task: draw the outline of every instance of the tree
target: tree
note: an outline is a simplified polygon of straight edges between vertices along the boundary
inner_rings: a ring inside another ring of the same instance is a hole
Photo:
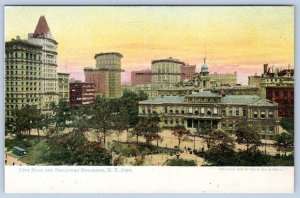
[[[126,109],[127,109],[128,115],[129,125],[132,126],[136,125],[138,122],[139,121],[138,116],[138,102],[144,100],[146,100],[148,97],[145,93],[141,91],[137,93],[135,93],[131,91],[125,90],[123,93],[120,104]]]
[[[61,135],[57,135],[49,138],[49,158],[52,163],[60,165],[66,164],[67,165],[111,165],[111,161],[112,157],[111,153],[104,148],[96,142],[89,142],[86,138],[83,133],[77,132],[69,132],[71,133]]]
[[[51,106],[52,111],[53,109],[53,124],[55,124],[56,132],[63,131],[64,131],[65,128],[69,128],[68,127],[67,121],[70,121],[71,117],[71,108],[68,101],[64,99],[60,99],[60,100],[57,106],[56,105],[52,103]]]
[[[113,128],[117,130],[118,143],[119,141],[119,137],[124,130],[126,130],[128,134],[128,132],[129,126],[128,114],[126,109],[123,107],[121,107],[119,112],[113,116]],[[128,135],[127,133],[127,137]]]
[[[177,138],[178,142],[178,148],[180,148],[180,144],[185,141],[190,141],[188,136],[190,133],[190,131],[185,128],[186,127],[181,125],[177,125],[171,130],[173,131],[172,134]]]
[[[294,134],[294,117],[287,117],[289,118],[283,117],[280,122],[281,127],[287,131],[288,133],[293,134]]]
[[[106,136],[108,132],[108,130],[112,128],[112,124],[111,109],[109,108],[109,104],[107,100],[103,99],[102,100],[96,101],[93,106],[93,112],[91,120],[92,125],[96,130],[98,138],[98,142],[99,140],[100,144],[103,137],[103,142],[105,146],[106,140]],[[100,134],[101,132],[103,136],[101,138]]]
[[[145,138],[147,145],[151,145],[150,144],[153,140],[157,140],[157,145],[158,147],[158,143],[159,137],[160,139],[159,133],[161,130],[159,126],[159,119],[156,115],[152,116],[152,115],[148,117],[141,117],[139,120],[138,124],[135,125],[133,132],[137,137],[137,143],[138,141],[138,137],[141,135]]]
[[[210,135],[213,141],[211,146],[204,155],[205,159],[214,165],[218,166],[235,165],[237,164],[237,158],[236,154],[234,150],[235,147],[233,138],[230,137],[227,133],[222,130],[214,130]]]
[[[15,132],[17,136],[21,136],[25,134],[26,133],[31,134],[31,129],[33,129],[35,125],[36,121],[37,123],[40,117],[40,110],[36,109],[36,106],[31,106],[27,105],[23,108],[18,110],[16,110],[16,130]]]
[[[275,144],[280,155],[280,151],[284,151],[286,156],[286,152],[293,151],[294,142],[294,138],[293,135],[292,135],[288,133],[282,133],[280,134],[275,136],[274,141],[275,139]]]
[[[196,132],[199,136],[203,138],[207,145],[208,150],[209,149],[211,145],[212,139],[211,134],[213,130],[211,124],[206,122],[203,122],[205,123],[197,127],[197,131]]]
[[[242,143],[246,144],[247,150],[248,151],[249,151],[249,147],[257,147],[260,143],[260,138],[256,128],[248,123],[244,122],[240,122],[238,125],[238,128],[236,132],[237,139],[235,140],[239,143]]]

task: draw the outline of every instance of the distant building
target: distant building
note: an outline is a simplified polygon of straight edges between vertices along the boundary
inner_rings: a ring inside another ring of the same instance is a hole
[[[229,86],[231,87],[226,86],[220,87],[215,87],[213,90],[212,88],[212,92],[218,93],[222,93],[226,95],[258,95],[259,89],[258,87],[252,86],[240,85],[242,86]]]
[[[58,43],[54,40],[52,36],[48,25],[45,16],[41,16],[35,29],[34,33],[28,33],[28,41],[35,44],[43,46],[42,57],[42,63],[41,74],[42,80],[41,84],[43,96],[42,99],[42,109],[48,111],[52,102],[58,105],[58,89],[57,82],[58,84],[57,69],[57,47]]]
[[[205,124],[210,124],[213,128],[222,129],[231,134],[235,133],[238,128],[239,121],[246,121],[258,129],[259,133],[262,137],[262,138],[273,139],[274,135],[279,133],[278,105],[273,102],[254,95],[228,95],[224,96],[207,91],[206,91],[184,96],[168,96],[160,97],[139,102],[139,116],[148,116],[154,113],[157,113],[160,119],[160,127],[173,127],[177,125],[182,125],[194,133],[197,128]]]
[[[204,59],[204,63],[202,64],[200,73],[195,76],[193,80],[194,82],[195,87],[199,88],[200,89],[211,89],[211,82],[208,65],[206,62],[206,56]]]
[[[124,70],[121,69],[121,58],[123,57],[121,53],[115,52],[109,52],[107,53],[100,53],[95,55],[96,63],[96,68],[85,68],[84,71],[85,77],[85,81],[89,83],[94,83],[96,86],[96,93],[101,95],[102,97],[109,98],[115,98],[120,97],[122,96],[121,83],[121,74]]]
[[[69,101],[69,74],[67,73],[58,73],[58,85],[59,99],[64,99],[68,101]]]
[[[70,83],[70,105],[79,107],[82,106],[89,106],[93,104],[95,100],[95,84],[93,83],[73,82],[75,83]]]
[[[10,40],[12,41],[5,42],[5,107],[5,120],[12,123],[15,119],[15,111],[22,108],[27,105],[34,106],[38,109],[42,109],[42,102],[43,92],[41,89],[41,83],[43,82],[43,78],[41,78],[42,68],[43,70],[42,56],[43,52],[42,50],[42,46],[34,44],[24,40],[21,40],[19,36],[15,39]]]
[[[173,59],[171,56],[170,58],[157,60],[153,60],[151,63],[151,69],[152,79],[152,83],[157,84],[175,84],[179,82],[180,82],[182,74],[181,69],[184,64],[184,63],[178,60],[179,59]]]
[[[237,72],[231,73],[233,74],[227,73],[219,73],[215,72],[214,74],[210,74],[211,81],[212,80],[218,81],[217,82],[218,86],[235,86],[237,83]]]
[[[151,70],[147,69],[148,70],[132,71],[131,74],[131,83],[132,85],[143,84],[150,84],[151,82]]]
[[[195,75],[196,65],[191,65],[185,64],[187,65],[182,65],[181,68],[181,80],[187,80],[189,81],[193,79]]]

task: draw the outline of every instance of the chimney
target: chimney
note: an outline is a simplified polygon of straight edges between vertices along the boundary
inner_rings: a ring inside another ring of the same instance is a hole
[[[268,69],[268,64],[264,64],[263,66],[264,70],[264,74],[266,74]]]

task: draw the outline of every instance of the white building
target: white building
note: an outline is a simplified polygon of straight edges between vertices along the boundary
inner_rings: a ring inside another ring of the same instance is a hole
[[[44,111],[49,109],[52,102],[58,105],[58,97],[59,99],[58,90],[57,64],[57,45],[58,43],[54,40],[52,36],[45,17],[41,16],[35,29],[34,33],[28,33],[28,41],[32,43],[37,44],[42,46],[42,64],[41,77],[42,81],[41,85],[42,95],[42,108]]]

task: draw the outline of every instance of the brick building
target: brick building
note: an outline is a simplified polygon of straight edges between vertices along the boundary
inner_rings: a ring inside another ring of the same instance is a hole
[[[69,93],[70,99],[70,105],[73,106],[88,106],[94,103],[95,99],[95,84],[93,83],[75,82],[74,83],[70,83],[70,95]]]
[[[289,117],[294,116],[294,87],[288,86],[290,87],[266,87],[266,98],[275,102],[278,103],[278,113],[279,117]]]
[[[195,74],[196,65],[190,65],[186,64],[188,65],[182,65],[181,67],[181,71],[182,75],[181,76],[181,80],[192,80],[194,78]]]
[[[134,71],[131,72],[131,83],[132,85],[145,84],[150,84],[151,82],[151,70],[149,69],[146,70]]]

